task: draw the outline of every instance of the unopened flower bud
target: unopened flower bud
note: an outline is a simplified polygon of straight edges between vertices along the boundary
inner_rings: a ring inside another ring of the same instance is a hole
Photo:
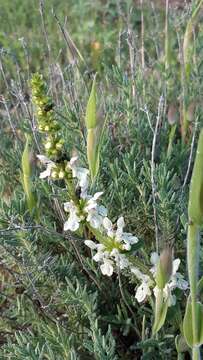
[[[38,116],[42,116],[43,114],[43,112],[40,108],[37,113]]]
[[[52,149],[51,151],[51,155],[55,156],[55,155],[59,154],[58,153],[57,149]]]
[[[159,260],[157,267],[156,274],[156,283],[159,288],[160,289],[164,289],[165,286],[169,280],[172,274],[173,265],[172,254],[172,249],[168,247],[164,249],[161,254]]]
[[[57,171],[53,171],[51,172],[51,176],[53,179],[57,179],[58,177],[58,172]]]
[[[52,145],[52,144],[49,140],[45,145],[45,149],[47,150],[51,149]]]
[[[56,142],[56,146],[55,144],[56,149],[60,150],[63,146],[63,144],[59,142],[57,144]]]
[[[62,170],[60,170],[58,174],[59,179],[63,179],[65,176],[65,172]]]

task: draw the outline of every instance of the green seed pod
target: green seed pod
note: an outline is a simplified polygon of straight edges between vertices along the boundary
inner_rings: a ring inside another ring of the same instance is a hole
[[[198,144],[197,148],[195,161],[192,176],[190,187],[189,201],[188,212],[189,218],[194,224],[198,225],[202,225],[203,223],[203,128],[200,133]]]
[[[172,274],[172,269],[173,265],[172,258],[172,249],[168,247],[162,251],[157,268],[156,275],[156,283],[159,288],[160,289],[164,289],[165,286],[169,280]]]

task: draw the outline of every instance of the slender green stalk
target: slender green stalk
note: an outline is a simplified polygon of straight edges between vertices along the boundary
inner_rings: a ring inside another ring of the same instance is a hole
[[[192,309],[192,325],[193,341],[194,343],[198,343],[198,316],[196,304],[197,291],[198,277],[199,253],[199,228],[198,226],[194,224],[190,224],[188,227],[187,251],[188,257],[188,272],[190,284],[191,303]],[[195,346],[194,350],[194,354],[197,354],[197,350]],[[199,358],[197,357],[193,358],[193,360]]]
[[[190,191],[188,211],[189,219],[187,243],[187,256],[188,272],[190,287],[190,296],[188,300],[184,321],[184,335],[189,346],[192,348],[193,360],[200,360],[200,354],[199,349],[202,342],[202,320],[201,316],[202,310],[202,305],[197,301],[198,291],[198,280],[199,258],[200,234],[200,227],[203,223],[203,209],[202,205],[203,183],[203,130],[201,130],[198,143],[192,177],[190,187]]]

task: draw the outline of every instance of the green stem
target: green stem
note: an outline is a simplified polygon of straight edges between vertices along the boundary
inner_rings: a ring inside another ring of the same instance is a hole
[[[193,223],[188,225],[188,231],[187,251],[188,257],[188,271],[190,286],[191,299],[192,313],[192,324],[193,340],[194,344],[198,344],[198,316],[196,304],[197,291],[198,279],[199,255],[199,227]],[[193,348],[194,355],[193,360],[198,359],[197,355],[198,349],[197,347]]]

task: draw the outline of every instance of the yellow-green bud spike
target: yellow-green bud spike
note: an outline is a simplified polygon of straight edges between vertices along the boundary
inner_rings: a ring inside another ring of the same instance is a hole
[[[200,133],[198,144],[197,148],[195,161],[192,176],[190,187],[189,201],[188,212],[189,218],[194,224],[198,225],[202,225],[203,223],[203,128]]]

